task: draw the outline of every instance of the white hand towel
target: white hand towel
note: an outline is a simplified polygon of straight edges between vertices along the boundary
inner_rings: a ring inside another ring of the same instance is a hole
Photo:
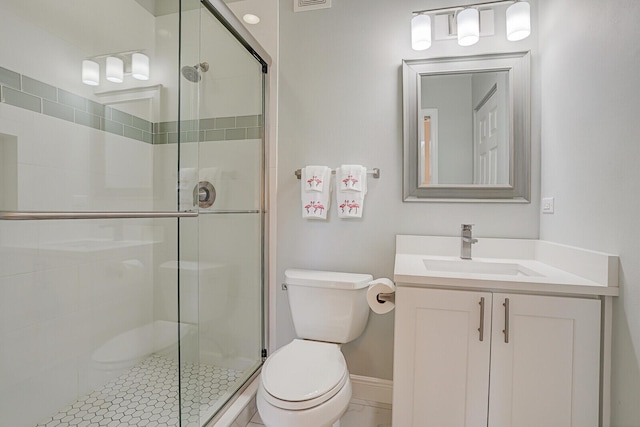
[[[336,179],[339,184],[339,189],[342,191],[349,191],[366,192],[366,168],[360,165],[342,165],[338,170],[336,174]]]
[[[331,174],[331,169],[326,166],[306,166],[302,171],[301,179],[305,192],[323,192],[325,185],[329,186]]]
[[[325,220],[330,206],[332,189],[330,184],[331,176],[331,171],[328,167],[316,166],[309,167],[311,172],[317,171],[323,175],[318,175],[313,174],[306,176],[307,168],[303,169],[301,177],[301,187],[302,217],[310,219],[320,219]],[[307,187],[316,187],[310,192]],[[308,179],[312,179],[312,185],[309,185]],[[323,182],[315,182],[316,178]],[[321,190],[316,189],[320,186]],[[322,176],[322,178],[317,177]]]
[[[186,211],[193,210],[195,206],[194,193],[194,189],[198,183],[198,171],[194,168],[181,168],[179,171],[178,189],[179,193],[179,211]]]
[[[304,192],[302,196],[302,214],[303,218],[314,219],[326,219],[328,210],[329,210],[331,197],[328,189],[326,193],[310,192]]]
[[[337,171],[336,176],[341,178],[336,178],[336,192],[338,215],[341,218],[361,218],[364,210],[364,201],[367,190],[367,176],[365,167],[358,165],[342,165]]]
[[[338,206],[338,216],[341,218],[361,218],[362,216],[364,205],[364,196],[362,193],[352,192],[340,192],[337,202]]]

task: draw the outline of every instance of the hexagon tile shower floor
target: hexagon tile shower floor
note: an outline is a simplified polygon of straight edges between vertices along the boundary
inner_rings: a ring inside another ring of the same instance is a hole
[[[99,426],[139,427],[172,426],[179,426],[178,403],[178,361],[155,355],[146,359],[126,373],[61,410],[58,414],[39,423],[36,427]],[[242,378],[242,371],[201,364],[182,364],[182,378],[198,375],[201,383],[207,385],[198,390],[194,381],[184,381],[188,385],[183,387],[183,425],[200,427],[199,409],[208,407],[228,390],[235,390],[234,384]]]

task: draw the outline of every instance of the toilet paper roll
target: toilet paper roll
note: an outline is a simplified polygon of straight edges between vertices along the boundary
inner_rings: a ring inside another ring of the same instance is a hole
[[[377,297],[379,293],[395,293],[396,287],[394,283],[389,278],[381,278],[370,282],[367,292],[367,301],[372,311],[378,314],[384,314],[393,310],[395,306],[394,302],[386,301],[379,301]]]

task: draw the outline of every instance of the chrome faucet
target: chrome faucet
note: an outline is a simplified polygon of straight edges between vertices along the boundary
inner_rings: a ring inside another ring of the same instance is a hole
[[[477,239],[472,238],[472,228],[473,224],[461,224],[461,252],[460,259],[471,259],[471,245],[477,243]]]

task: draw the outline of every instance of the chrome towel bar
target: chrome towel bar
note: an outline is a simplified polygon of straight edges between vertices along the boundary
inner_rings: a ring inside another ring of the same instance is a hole
[[[380,169],[378,168],[374,168],[370,170],[367,170],[367,174],[374,176],[372,177],[376,179],[380,178]],[[302,170],[301,169],[297,169],[294,173],[297,178],[297,179],[301,179],[302,174]],[[336,170],[332,170],[331,172],[333,176],[334,175],[336,174]]]

